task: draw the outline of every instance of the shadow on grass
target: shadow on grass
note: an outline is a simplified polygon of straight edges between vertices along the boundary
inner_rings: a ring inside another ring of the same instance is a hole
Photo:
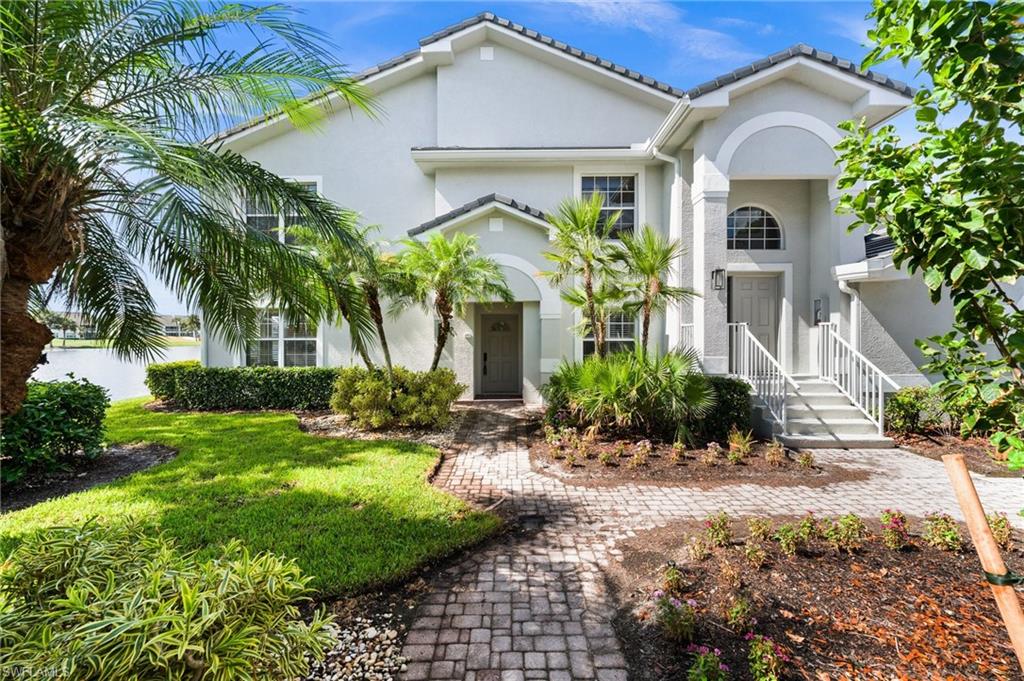
[[[157,442],[180,450],[177,459],[112,483],[0,516],[0,553],[7,554],[27,532],[48,525],[74,523],[96,516],[104,523],[131,516],[156,524],[183,547],[211,553],[229,539],[238,538],[253,550],[269,550],[295,559],[306,573],[314,577],[314,587],[324,595],[354,591],[396,580],[425,563],[480,540],[498,528],[498,518],[471,510],[466,504],[426,484],[425,475],[438,454],[432,448],[394,441],[363,442],[320,438],[300,432],[295,415],[279,413],[238,414],[149,412],[138,399],[113,405],[108,416],[108,439],[112,442]]]

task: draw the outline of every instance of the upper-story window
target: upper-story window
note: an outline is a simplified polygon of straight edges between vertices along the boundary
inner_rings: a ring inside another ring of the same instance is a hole
[[[622,233],[632,233],[635,229],[637,218],[637,175],[590,175],[581,177],[581,191],[583,200],[589,199],[596,193],[603,197],[603,204],[602,215],[606,216],[620,211],[620,217],[608,236],[612,238],[620,238]]]
[[[772,214],[761,208],[753,206],[746,206],[737,209],[727,216],[727,248],[739,250],[777,250],[782,248],[782,232],[778,222]]]
[[[316,334],[317,330],[314,324],[302,320],[291,324],[280,310],[270,308],[262,311],[259,324],[259,337],[246,348],[246,366],[276,366],[293,367],[316,366],[317,346]]]
[[[293,237],[286,233],[286,228],[301,223],[299,215],[287,214],[274,214],[266,203],[252,197],[246,197],[245,204],[246,220],[247,224],[269,235],[275,236],[278,240],[288,243],[293,242]],[[316,192],[318,188],[316,182],[304,182],[295,183],[309,191]]]

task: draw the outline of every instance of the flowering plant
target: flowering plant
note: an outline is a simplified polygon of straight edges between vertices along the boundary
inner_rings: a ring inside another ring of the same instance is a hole
[[[696,624],[695,601],[691,599],[684,602],[667,594],[660,589],[651,594],[654,606],[654,620],[665,636],[671,640],[680,641],[688,641],[692,639]]]
[[[908,546],[910,542],[910,536],[907,527],[907,519],[904,513],[897,510],[886,509],[882,513],[880,518],[882,525],[882,541],[885,546],[893,550],[900,550]]]
[[[756,681],[779,681],[783,669],[784,663],[790,661],[789,657],[781,647],[769,637],[761,635],[756,635],[751,632],[745,637],[750,643],[750,650],[748,655],[749,669],[752,678]]]
[[[696,656],[689,669],[686,677],[687,681],[729,681],[729,668],[721,660],[721,650],[716,648],[712,650],[707,646],[691,644],[686,650]]]

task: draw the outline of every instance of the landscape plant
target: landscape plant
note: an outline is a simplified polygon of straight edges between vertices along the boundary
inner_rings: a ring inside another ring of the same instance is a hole
[[[695,656],[687,672],[686,681],[729,681],[729,667],[722,662],[720,649],[711,650],[708,646],[701,646],[691,645],[687,650]]]
[[[950,515],[943,513],[931,513],[925,516],[922,538],[928,545],[946,551],[959,552],[963,547],[963,538],[958,524]]]
[[[765,462],[771,466],[776,467],[781,467],[785,465],[787,461],[786,451],[784,446],[777,440],[773,439],[767,446],[764,453]]]
[[[844,515],[837,519],[825,522],[822,534],[825,540],[834,551],[852,554],[862,546],[868,535],[866,524],[858,515],[851,513]]]
[[[702,535],[692,537],[688,546],[689,555],[694,562],[702,562],[708,559],[712,553],[712,544]]]
[[[1003,550],[1007,551],[1011,549],[1013,544],[1013,536],[1012,527],[1008,518],[1005,513],[1000,512],[988,514],[986,518],[996,544]]]
[[[0,453],[2,457],[0,468],[0,480],[10,488],[24,481],[25,477],[73,469],[78,463],[96,458],[103,452],[104,419],[109,400],[107,390],[88,381],[70,376],[69,380],[45,382],[30,381],[21,410],[4,419],[0,435]]]
[[[401,291],[394,305],[396,312],[412,304],[418,305],[437,320],[434,350],[429,371],[437,369],[445,346],[453,331],[452,321],[456,314],[463,315],[469,304],[476,302],[501,301],[511,302],[513,297],[500,266],[491,258],[480,255],[477,236],[457,232],[448,237],[441,233],[433,233],[424,241],[409,239],[403,241],[405,248],[400,257],[401,269],[408,277],[409,287]]]
[[[773,532],[772,521],[767,518],[755,518],[748,519],[747,527],[751,539],[761,542],[768,541],[771,537]]]
[[[578,335],[594,338],[596,356],[604,357],[606,353],[607,314],[617,310],[624,294],[618,286],[621,275],[614,267],[616,249],[609,237],[622,214],[618,211],[604,215],[602,194],[594,193],[589,199],[575,198],[565,199],[547,218],[552,227],[552,249],[544,253],[544,257],[552,263],[553,269],[543,273],[553,285],[561,287],[563,299],[583,313]]]
[[[712,546],[724,547],[729,545],[732,541],[733,536],[731,526],[732,520],[726,511],[722,511],[708,516],[704,521],[705,531],[705,537]]]
[[[880,518],[881,524],[881,538],[883,545],[892,550],[902,550],[910,545],[910,537],[908,529],[908,523],[905,514],[897,510],[886,509],[882,513]]]
[[[683,593],[685,586],[685,580],[684,575],[676,563],[670,562],[662,569],[661,582],[661,587],[664,592],[675,595],[679,595]]]
[[[837,144],[842,170],[837,185],[845,191],[839,206],[856,217],[851,228],[883,229],[894,242],[893,264],[913,274],[920,272],[934,302],[951,301],[954,317],[952,331],[917,342],[928,360],[922,371],[943,376],[937,387],[946,408],[968,405],[963,425],[968,432],[992,433],[991,441],[1014,468],[1024,467],[1024,309],[1008,287],[1024,278],[1024,240],[1020,239],[1024,200],[1024,106],[1024,79],[1020,78],[1024,47],[1020,3],[959,3],[875,0],[869,16],[875,23],[867,37],[874,46],[862,63],[864,69],[894,58],[906,66],[913,63],[930,82],[914,94],[917,129],[912,142],[903,141],[892,124],[873,130],[862,121],[841,125],[850,134]]]
[[[379,429],[397,426],[436,429],[444,428],[450,421],[452,405],[465,389],[452,370],[445,368],[424,372],[416,372],[397,365],[392,371],[392,379],[381,369],[368,370],[362,367],[350,367],[336,370],[330,404],[333,411],[348,415],[357,426],[369,429]]]
[[[685,251],[679,241],[668,239],[649,225],[643,225],[637,234],[628,233],[622,234],[622,247],[613,253],[613,257],[624,265],[625,275],[622,279],[622,286],[626,299],[622,305],[623,311],[634,316],[639,316],[641,325],[640,346],[644,352],[648,352],[650,324],[653,314],[665,312],[669,304],[679,304],[692,299],[699,294],[690,289],[670,285],[668,281],[673,262],[681,258]]]
[[[753,681],[779,681],[783,673],[785,663],[789,660],[788,656],[777,643],[767,636],[750,633],[746,637],[750,644],[748,658],[750,675]]]
[[[727,626],[736,633],[741,634],[749,631],[756,622],[753,616],[753,605],[750,599],[746,596],[742,594],[738,594],[733,597],[725,611],[724,618]]]
[[[730,452],[735,452],[741,460],[751,454],[753,446],[753,435],[752,431],[742,431],[734,425],[730,431],[728,437],[728,446]]]
[[[797,464],[800,469],[805,471],[813,469],[816,463],[814,456],[809,450],[802,450],[797,457]]]
[[[0,414],[7,416],[21,408],[28,378],[53,334],[27,312],[34,288],[44,302],[57,299],[87,315],[115,355],[150,360],[165,344],[145,270],[191,308],[202,310],[207,328],[237,350],[257,334],[260,311],[269,304],[296,318],[321,319],[325,310],[308,254],[249,224],[238,206],[242,198],[319,233],[359,247],[350,214],[302,185],[282,178],[208,138],[229,121],[283,117],[299,128],[309,128],[338,106],[373,114],[370,92],[331,56],[335,48],[318,29],[297,22],[291,9],[279,4],[244,6],[227,2],[133,2],[126,0],[71,2],[24,1],[0,3],[1,147],[0,190],[4,251],[0,307],[4,330],[0,351]]]
[[[29,535],[0,567],[0,670],[20,669],[54,678],[136,679],[155,678],[179,680],[210,679],[296,678],[305,674],[312,659],[321,660],[335,638],[323,608],[308,608],[311,598],[310,580],[294,562],[268,553],[253,553],[234,540],[206,560],[179,549],[174,542],[140,524],[128,522],[106,526],[93,523],[53,528]]]
[[[887,396],[885,402],[885,423],[889,430],[901,434],[924,433],[940,425],[942,417],[941,407],[936,394],[932,389],[918,386],[900,388],[895,392]]]
[[[247,367],[203,367],[196,360],[148,365],[146,383],[154,396],[179,409],[201,411],[284,409],[325,409],[329,406],[333,387],[340,370],[326,367],[286,367],[265,366]]]
[[[768,559],[767,552],[760,542],[749,538],[744,542],[743,549],[743,555],[746,560],[754,570],[758,570],[765,565]]]
[[[694,600],[683,601],[658,589],[652,595],[654,621],[664,636],[670,640],[678,642],[687,642],[692,640],[696,626],[696,615],[695,608],[697,604]]]
[[[782,554],[788,557],[795,556],[802,543],[800,537],[797,527],[790,523],[786,523],[779,526],[774,534],[774,538],[778,544]]]

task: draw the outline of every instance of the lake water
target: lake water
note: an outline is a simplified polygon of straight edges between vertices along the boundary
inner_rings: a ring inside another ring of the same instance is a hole
[[[61,380],[70,372],[78,378],[83,378],[106,388],[110,393],[111,401],[147,395],[148,391],[144,383],[146,362],[127,362],[119,359],[107,350],[99,348],[63,348],[59,347],[49,347],[46,352],[48,363],[37,367],[32,377],[37,380]],[[162,362],[199,359],[201,349],[197,346],[169,347],[157,362]]]

